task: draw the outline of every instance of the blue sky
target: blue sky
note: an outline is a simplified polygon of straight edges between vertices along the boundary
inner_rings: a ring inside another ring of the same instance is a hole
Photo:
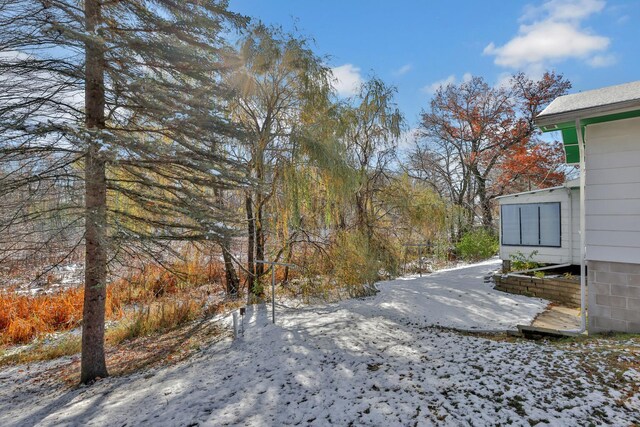
[[[427,108],[431,94],[439,83],[459,82],[471,75],[483,76],[490,84],[498,84],[513,72],[523,71],[535,77],[548,69],[564,74],[572,83],[574,92],[623,83],[640,79],[640,0],[552,0],[548,1],[482,0],[451,1],[391,0],[230,0],[230,9],[261,20],[268,24],[276,24],[290,30],[295,26],[305,35],[314,38],[316,53],[328,57],[328,62],[340,79],[338,90],[343,96],[351,93],[356,83],[374,74],[398,88],[397,102],[410,127],[416,126],[421,108]]]

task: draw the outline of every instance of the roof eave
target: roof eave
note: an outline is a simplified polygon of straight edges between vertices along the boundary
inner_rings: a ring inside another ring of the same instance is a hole
[[[547,188],[532,190],[524,192],[517,193],[504,195],[496,197],[495,196],[495,200],[499,200],[504,199],[511,197],[515,198],[521,196],[529,195],[534,194],[545,192],[552,192],[556,190],[560,190],[565,188],[569,188],[564,185],[560,185],[560,186],[551,187]]]
[[[640,99],[633,99],[616,103],[586,108],[552,114],[544,114],[544,112],[536,117],[534,121],[537,126],[541,128],[573,122],[577,119],[584,119],[626,112],[640,109]],[[545,129],[549,131],[554,129]]]

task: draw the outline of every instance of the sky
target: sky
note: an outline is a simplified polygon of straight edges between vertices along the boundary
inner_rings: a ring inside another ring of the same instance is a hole
[[[506,82],[512,73],[522,71],[533,77],[540,77],[545,70],[553,70],[564,75],[573,85],[571,93],[639,80],[640,74],[640,0],[537,0],[530,1],[498,0],[230,0],[229,9],[270,24],[280,25],[286,30],[298,29],[300,33],[313,39],[316,53],[324,57],[338,79],[336,88],[340,96],[351,96],[359,83],[374,75],[398,89],[396,100],[410,128],[417,125],[420,111],[428,108],[430,98],[439,85],[464,81],[472,76],[482,76],[489,84],[497,85]]]

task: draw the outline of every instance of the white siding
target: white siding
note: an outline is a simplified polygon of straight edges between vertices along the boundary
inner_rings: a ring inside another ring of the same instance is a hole
[[[499,205],[554,202],[560,202],[561,232],[561,247],[557,248],[551,247],[523,246],[500,246],[500,259],[509,260],[511,255],[520,252],[527,256],[534,251],[539,251],[534,260],[538,262],[552,264],[579,263],[579,195],[579,190],[575,189],[571,190],[571,201],[568,189],[563,188],[550,191],[544,190],[531,193],[504,197],[499,199]]]
[[[598,261],[640,263],[640,118],[634,118],[619,121],[589,125],[586,132],[586,214],[587,260]]]

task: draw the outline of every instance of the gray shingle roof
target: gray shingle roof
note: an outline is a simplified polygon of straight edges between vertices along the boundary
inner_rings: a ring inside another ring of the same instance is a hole
[[[536,121],[539,125],[551,124],[556,119],[562,119],[555,122],[567,120],[583,115],[591,115],[599,113],[609,113],[617,110],[621,110],[636,107],[640,108],[640,81],[634,82],[587,91],[579,93],[562,96],[557,98],[537,116]]]

